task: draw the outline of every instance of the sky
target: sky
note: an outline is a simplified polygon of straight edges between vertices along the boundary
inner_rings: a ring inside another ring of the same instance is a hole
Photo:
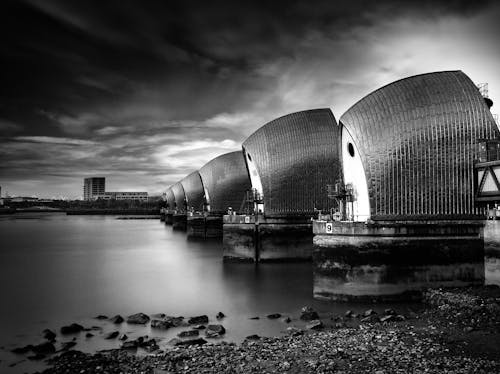
[[[395,80],[417,74],[445,70],[463,70],[476,84],[488,81],[493,113],[500,113],[500,4],[493,1],[279,1],[137,1],[8,0],[0,2],[0,182],[3,195],[77,198],[82,196],[83,177],[105,176],[108,191],[145,191],[156,195],[218,155],[240,149],[244,139],[261,126],[275,118],[295,111],[328,107],[338,119],[350,106],[372,91]]]

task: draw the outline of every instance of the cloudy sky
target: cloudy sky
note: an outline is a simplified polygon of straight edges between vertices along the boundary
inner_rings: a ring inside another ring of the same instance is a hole
[[[145,190],[154,195],[217,155],[238,149],[245,138],[264,123],[287,113],[311,108],[330,107],[337,118],[359,99],[380,86],[410,75],[441,70],[463,70],[476,83],[488,82],[495,114],[500,106],[500,7],[493,2],[449,1],[242,1],[78,1],[16,1],[0,2],[0,182],[3,194],[77,197],[82,195],[82,178],[90,176],[106,176],[108,190]]]

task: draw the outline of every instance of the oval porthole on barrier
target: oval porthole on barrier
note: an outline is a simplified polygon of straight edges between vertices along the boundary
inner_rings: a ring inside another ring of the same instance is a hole
[[[352,157],[354,157],[355,153],[353,144],[349,142],[347,146],[349,155]]]

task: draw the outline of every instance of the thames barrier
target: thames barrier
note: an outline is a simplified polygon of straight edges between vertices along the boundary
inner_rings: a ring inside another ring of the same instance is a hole
[[[446,71],[419,75],[396,81],[365,96],[344,113],[338,122],[330,109],[313,109],[286,115],[264,124],[243,142],[241,150],[217,157],[166,190],[162,218],[175,229],[186,230],[189,237],[222,237],[223,260],[260,262],[273,261],[312,260],[315,298],[334,300],[371,300],[418,297],[420,291],[427,287],[476,285],[484,283],[484,245],[483,232],[488,202],[500,197],[500,133],[490,110],[493,101],[482,96],[476,85],[462,71]]]

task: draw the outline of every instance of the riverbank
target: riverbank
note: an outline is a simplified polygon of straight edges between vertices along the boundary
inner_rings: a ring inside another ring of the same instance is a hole
[[[119,349],[90,354],[70,350],[52,358],[48,362],[52,366],[43,373],[92,373],[96,372],[119,373],[223,373],[261,373],[265,372],[316,373],[342,372],[347,373],[436,372],[464,373],[469,372],[500,373],[500,288],[495,286],[462,289],[440,290],[428,290],[424,299],[427,308],[402,316],[390,310],[378,315],[369,309],[360,316],[348,312],[343,315],[332,315],[328,320],[308,321],[309,328],[301,329],[289,326],[285,336],[270,338],[250,336],[241,344],[226,343],[211,339],[195,338],[174,341],[171,349],[153,352],[149,355],[137,355],[136,350]],[[191,342],[178,347],[179,341]],[[147,346],[154,347],[150,339]]]
[[[122,209],[103,209],[93,208],[91,209],[70,209],[66,210],[66,215],[150,215],[159,216],[159,209],[142,209],[138,208]]]

